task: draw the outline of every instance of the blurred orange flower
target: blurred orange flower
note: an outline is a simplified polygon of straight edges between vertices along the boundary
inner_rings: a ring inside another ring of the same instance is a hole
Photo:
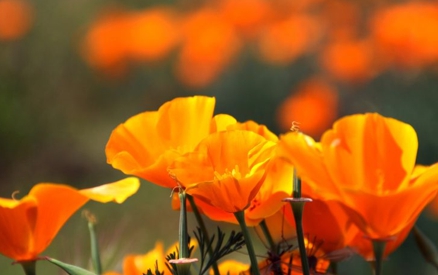
[[[230,0],[220,0],[216,2],[218,2],[220,11],[222,15],[226,21],[231,23],[243,36],[249,38],[253,38],[261,31],[263,27],[268,21],[274,11],[272,10],[270,2],[265,0],[242,0],[238,1]]]
[[[160,7],[155,7],[155,8],[129,14],[129,28],[119,35],[126,33],[126,44],[128,48],[128,52],[132,60],[151,61],[161,59],[167,55],[176,45],[179,39],[179,28],[177,27],[178,21],[174,12],[168,8]]]
[[[176,187],[176,182],[168,174],[167,169],[171,162],[177,157],[195,149],[199,142],[209,134],[211,130],[223,129],[223,124],[233,123],[235,119],[230,116],[224,115],[212,120],[216,98],[203,96],[193,96],[195,97],[176,98],[164,104],[156,111],[145,112],[131,117],[124,123],[119,125],[112,133],[106,146],[107,162],[115,168],[120,170],[126,174],[135,175],[158,185],[171,188]]]
[[[28,1],[24,0],[0,0],[0,40],[14,40],[19,38],[23,36],[30,29],[33,19],[34,12],[33,8]]]
[[[299,85],[296,89],[277,109],[277,120],[281,128],[285,130],[290,128],[292,121],[298,121],[300,130],[312,136],[320,136],[333,122],[337,118],[338,100],[338,95],[336,90],[329,84],[323,80],[318,78],[310,78]]]
[[[402,66],[415,69],[437,62],[438,58],[438,21],[438,4],[431,2],[409,2],[391,6],[377,12],[370,22],[372,37],[376,45],[377,50],[380,55],[379,57],[397,66]]]
[[[199,199],[212,206],[229,213],[233,213],[247,209],[261,187],[266,176],[266,169],[275,143],[267,140],[254,132],[241,130],[231,130],[211,134],[203,140],[200,143],[194,152],[186,154],[173,162],[169,169],[169,173],[186,187],[186,192],[194,197]]]
[[[327,200],[333,199],[341,202],[346,212],[367,237],[371,239],[385,239],[393,237],[399,234],[415,220],[423,209],[433,198],[437,192],[438,165],[434,165],[420,172],[414,172],[418,144],[416,132],[410,125],[391,118],[387,118],[375,113],[368,113],[344,117],[336,122],[331,130],[324,133],[320,144],[315,143],[311,138],[300,133],[289,133],[281,137],[280,145],[285,155],[292,161],[305,181],[315,190],[314,194],[319,198]],[[410,203],[401,204],[402,200]]]
[[[63,225],[70,217],[76,211],[90,199],[101,202],[105,202],[114,201],[120,203],[137,191],[139,187],[139,182],[137,178],[127,178],[120,181],[92,188],[77,190],[69,186],[61,184],[45,183],[39,183],[32,188],[28,195],[19,200],[14,199],[0,198],[0,253],[17,261],[25,261],[34,260],[47,248]]]
[[[309,52],[312,47],[318,39],[320,35],[320,28],[317,20],[309,15],[303,14],[294,14],[287,18],[282,18],[269,24],[261,34],[258,42],[260,54],[262,59],[270,63],[282,65],[291,63],[299,56],[304,53]]]
[[[375,74],[372,62],[372,46],[369,41],[348,39],[340,39],[327,44],[322,51],[321,54],[320,60],[322,68],[326,70],[335,79],[347,82],[362,82],[367,80]]]
[[[235,275],[240,275],[247,274],[250,268],[249,264],[242,263],[235,260],[227,260],[219,264],[218,269],[219,267],[220,274]],[[214,273],[211,269],[210,274],[211,275],[215,274]]]
[[[197,88],[206,86],[212,82],[224,69],[232,60],[240,48],[241,42],[234,27],[228,22],[221,17],[219,13],[211,9],[205,8],[187,16],[182,24],[182,33],[183,37],[181,50],[179,54],[176,66],[176,73],[178,78],[186,85]]]

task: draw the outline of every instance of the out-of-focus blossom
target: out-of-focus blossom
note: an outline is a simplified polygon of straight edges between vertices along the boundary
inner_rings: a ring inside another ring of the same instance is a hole
[[[90,65],[111,74],[120,74],[124,72],[127,63],[135,61],[155,61],[164,58],[176,45],[179,39],[179,31],[177,27],[177,17],[170,8],[160,7],[155,8],[136,12],[129,12],[124,10],[108,11],[99,16],[95,22],[90,26],[82,45],[82,51],[84,56]]]
[[[313,136],[318,136],[330,126],[337,117],[338,105],[338,95],[336,90],[324,80],[317,78],[311,78],[300,84],[292,94],[287,98],[283,102],[277,109],[277,119],[278,123],[282,129],[289,129],[293,121],[297,122],[301,131]]]
[[[325,45],[320,57],[321,67],[337,80],[353,83],[362,82],[367,80],[375,74],[375,68],[373,68],[372,60],[373,60],[372,46],[368,41],[347,39],[339,39]]]
[[[32,24],[34,15],[34,11],[32,5],[28,1],[24,0],[0,0],[0,40],[14,40],[18,39],[28,32]]]
[[[197,88],[206,86],[216,79],[218,76],[232,60],[241,46],[241,41],[233,25],[225,20],[219,13],[209,8],[205,8],[186,16],[185,20],[182,24],[182,43],[175,69],[178,79],[188,86]]]
[[[431,2],[409,2],[388,7],[376,12],[371,22],[371,30],[373,39],[378,53],[380,54],[378,58],[385,60],[395,66],[402,66],[406,68],[410,68],[417,69],[437,62],[438,58],[438,21],[438,4]]]
[[[240,275],[247,274],[250,268],[249,264],[242,263],[238,261],[234,260],[227,260],[219,264],[218,269],[219,267],[220,274],[235,275]],[[214,273],[211,269],[210,274],[211,275],[215,274]]]
[[[219,0],[218,3],[220,12],[226,21],[231,23],[243,36],[249,38],[253,38],[258,35],[263,28],[264,25],[268,23],[269,19],[273,16],[273,12],[272,7],[270,1],[262,0],[243,0],[239,1],[229,0]]]
[[[78,190],[66,185],[49,183],[39,183],[32,188],[28,195],[19,200],[14,199],[0,198],[0,253],[17,261],[28,261],[35,260],[50,244],[66,221],[82,206],[91,199],[96,201],[105,203],[111,201],[121,203],[127,198],[136,192],[139,187],[139,182],[137,178],[127,178],[120,181],[91,188]]]
[[[320,36],[320,27],[316,18],[305,14],[293,14],[286,18],[282,18],[273,22],[266,27],[259,37],[259,49],[261,58],[267,62],[282,65],[291,63],[299,56],[310,51]]]

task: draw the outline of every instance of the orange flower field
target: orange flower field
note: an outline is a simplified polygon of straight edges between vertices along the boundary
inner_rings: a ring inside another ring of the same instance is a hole
[[[60,1],[0,0],[0,275],[319,275],[438,274],[438,2],[434,0],[274,0]]]

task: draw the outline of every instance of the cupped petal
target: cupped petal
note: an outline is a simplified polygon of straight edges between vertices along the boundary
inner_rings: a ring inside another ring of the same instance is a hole
[[[387,118],[375,113],[368,113],[344,117],[335,123],[332,130],[327,131],[322,137],[321,141],[325,164],[333,180],[340,186],[348,188],[366,189],[382,194],[390,190],[397,190],[400,185],[409,180],[410,174],[414,167],[418,145],[417,137],[415,131],[410,125],[391,118]]]
[[[231,115],[225,114],[217,114],[219,115],[215,115],[212,119],[210,127],[210,133],[218,132],[226,130],[228,126],[237,123],[237,120],[233,117]]]
[[[37,255],[44,251],[67,220],[82,206],[88,201],[87,197],[83,195],[75,189],[67,185],[46,183],[39,183],[32,188],[28,196],[34,198],[37,203],[37,217],[34,235],[34,247],[28,251]]]
[[[253,132],[258,134],[271,141],[276,142],[278,141],[278,137],[272,132],[264,125],[259,124],[254,121],[250,120],[247,121],[242,123],[236,123],[228,126],[226,130],[245,130]]]
[[[213,114],[216,101],[214,97],[198,96],[194,96],[192,97],[176,98],[162,105],[158,110],[159,116],[156,129],[160,137],[167,146],[175,148],[182,147],[186,148],[183,153],[193,150],[197,146],[199,142],[209,134],[210,130],[210,125]]]
[[[0,198],[0,253],[7,257],[8,257],[17,261],[22,261],[34,259],[38,256],[33,250],[34,244],[34,235],[33,233],[36,225],[37,213],[37,203],[34,198],[27,196],[20,201],[16,200],[6,199]]]
[[[298,132],[290,132],[281,136],[276,152],[277,155],[286,159],[292,163],[296,167],[298,174],[314,192],[314,194],[322,199],[338,199],[339,195],[338,187],[331,178],[325,166],[324,159],[319,144],[314,141],[311,137]]]
[[[201,140],[209,134],[211,121],[213,114],[215,102],[215,97],[195,96],[194,97],[176,98],[164,104],[155,112],[146,112],[132,117],[115,129],[111,135],[106,147],[107,161],[115,168],[120,170],[126,174],[137,176],[164,187],[174,188],[174,180],[168,177],[167,169],[174,158],[193,150]]]
[[[123,179],[116,182],[106,184],[91,188],[79,190],[80,193],[84,195],[90,199],[103,203],[112,202],[123,203],[127,198],[136,193],[140,186],[139,179],[134,177],[130,177]]]

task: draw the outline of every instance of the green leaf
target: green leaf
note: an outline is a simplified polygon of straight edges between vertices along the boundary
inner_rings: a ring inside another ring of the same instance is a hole
[[[47,257],[46,260],[56,265],[65,271],[70,275],[96,275],[96,274],[84,269],[73,265],[67,264],[55,259]]]
[[[416,226],[415,226],[412,231],[414,234],[415,240],[424,258],[430,263],[438,270],[438,250],[435,244]]]

